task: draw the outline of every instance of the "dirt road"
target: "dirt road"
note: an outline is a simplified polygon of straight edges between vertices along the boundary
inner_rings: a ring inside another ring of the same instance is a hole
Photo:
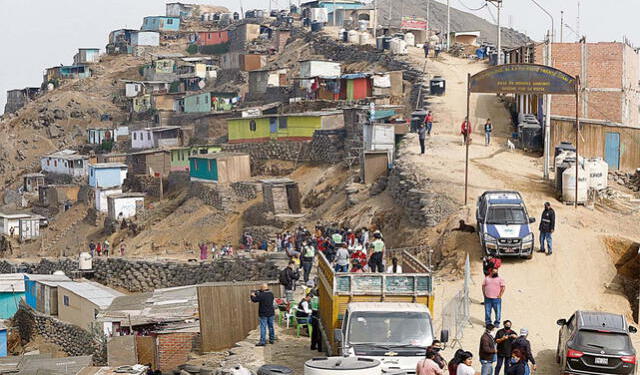
[[[554,360],[558,328],[555,323],[558,318],[569,317],[576,309],[591,309],[630,314],[629,302],[621,292],[607,286],[616,277],[616,270],[603,240],[610,237],[640,238],[640,228],[637,224],[637,217],[627,217],[608,212],[565,206],[555,198],[551,185],[542,180],[542,159],[536,155],[529,155],[519,151],[507,151],[505,137],[511,134],[509,114],[496,96],[475,94],[471,99],[471,118],[474,134],[470,151],[468,204],[459,214],[474,224],[475,198],[485,190],[494,189],[519,190],[523,195],[530,212],[538,221],[544,201],[550,201],[556,212],[557,222],[554,237],[554,254],[550,256],[536,253],[532,260],[506,260],[500,271],[508,286],[503,299],[503,319],[511,319],[515,328],[528,328],[533,348],[539,363],[538,374],[554,374],[559,372]],[[431,74],[444,76],[447,83],[446,94],[429,101],[436,120],[432,134],[428,140],[427,155],[419,155],[419,147],[416,138],[409,148],[400,151],[416,164],[425,176],[432,180],[435,189],[445,192],[462,205],[464,204],[464,168],[465,152],[459,132],[466,110],[466,77],[487,67],[480,63],[445,56],[436,62],[430,61],[428,65]],[[458,241],[470,255],[472,261],[471,310],[471,326],[467,327],[461,340],[462,347],[477,354],[479,338],[483,331],[484,309],[482,305],[480,249],[476,234],[460,234]],[[451,282],[443,281],[436,286],[436,326],[440,327],[440,318],[443,306],[462,286],[462,281]],[[494,140],[491,146],[485,147],[481,126],[489,116],[494,124]],[[424,65],[420,50],[412,49],[410,57],[420,68]],[[538,236],[537,223],[532,226]]]

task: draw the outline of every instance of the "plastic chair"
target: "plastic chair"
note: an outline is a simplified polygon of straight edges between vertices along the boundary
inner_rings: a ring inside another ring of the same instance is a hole
[[[296,316],[295,317],[295,312],[294,315],[294,320],[296,331],[296,337],[300,337],[300,328],[306,326],[309,337],[313,336],[312,335],[312,330],[311,317],[306,318],[300,318]],[[301,319],[308,319],[308,323],[301,323]],[[295,310],[296,310],[297,313],[297,307]]]
[[[283,314],[283,318],[286,324],[286,328],[289,328],[292,320],[293,320],[295,324],[296,321],[296,318],[295,318],[297,310],[297,307],[293,306],[291,306],[289,310]]]

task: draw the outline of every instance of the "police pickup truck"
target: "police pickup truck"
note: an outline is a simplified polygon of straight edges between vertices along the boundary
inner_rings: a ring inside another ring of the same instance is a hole
[[[519,192],[513,191],[487,191],[478,198],[476,213],[477,228],[482,248],[487,255],[498,256],[518,256],[524,258],[531,259],[534,246],[534,236],[528,224],[535,223],[535,218],[529,217],[524,201]]]

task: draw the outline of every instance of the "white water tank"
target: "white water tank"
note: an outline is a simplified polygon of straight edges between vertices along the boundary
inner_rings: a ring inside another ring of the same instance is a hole
[[[306,361],[304,369],[304,375],[333,375],[337,374],[344,375],[382,375],[382,370],[380,361],[374,359],[355,357],[330,357],[328,358],[316,358]]]
[[[370,36],[371,35],[367,32],[363,32],[359,34],[359,43],[360,45],[364,45],[369,44]]]
[[[365,20],[359,20],[358,23],[358,30],[362,32],[367,30],[369,25],[369,21]]]
[[[347,41],[350,43],[354,44],[358,44],[359,40],[359,36],[357,31],[355,30],[349,30],[347,34]]]
[[[577,200],[576,197],[576,178],[575,180],[576,169],[575,165],[563,172],[562,179],[562,195],[564,203],[573,203],[577,201],[577,203],[584,203],[587,201],[589,185],[589,176],[582,164],[578,168],[578,187]]]
[[[64,271],[60,270],[56,270],[58,271],[53,272],[53,275],[61,276],[65,276],[65,275]]]
[[[404,39],[408,46],[415,46],[415,35],[412,33],[406,33]]]
[[[390,43],[390,49],[393,55],[394,54],[406,54],[407,52],[406,42],[403,40],[399,38],[393,38]]]
[[[92,270],[92,257],[89,253],[85,252],[81,252],[79,256],[79,270],[84,271],[88,270]]]
[[[575,152],[569,151],[562,151],[555,157],[554,164],[554,169],[563,162],[566,160],[564,159],[574,160],[575,162]]]
[[[589,179],[589,187],[599,191],[607,188],[608,184],[608,164],[601,158],[591,158],[586,160],[586,165],[588,165]]]

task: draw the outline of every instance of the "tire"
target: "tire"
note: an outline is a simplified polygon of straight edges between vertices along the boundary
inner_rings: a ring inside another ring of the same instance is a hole
[[[560,364],[561,363],[560,350],[560,345],[561,341],[559,336],[558,341],[556,353],[556,363]]]

